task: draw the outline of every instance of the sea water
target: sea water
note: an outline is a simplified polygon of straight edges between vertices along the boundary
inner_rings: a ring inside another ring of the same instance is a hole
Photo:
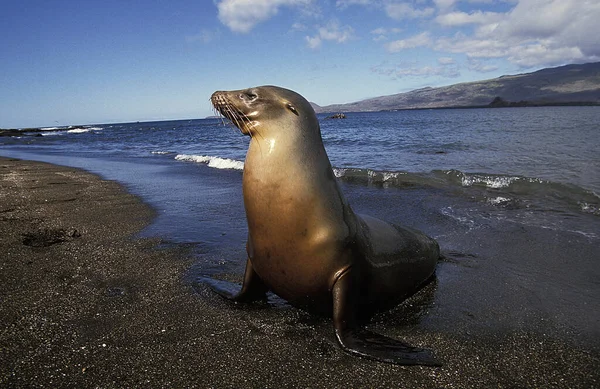
[[[598,345],[600,310],[600,151],[600,107],[543,107],[533,108],[421,110],[346,114],[346,119],[330,119],[318,114],[324,144],[341,187],[354,210],[422,230],[439,241],[445,259],[438,267],[436,292],[423,325],[437,328],[456,328],[461,322],[470,333],[493,322],[495,328],[538,331],[579,342]],[[225,273],[241,274],[244,270],[246,227],[241,188],[243,166],[249,139],[219,118],[194,120],[95,125],[82,128],[61,127],[18,137],[0,137],[0,155],[36,160],[83,168],[108,179],[117,180],[156,209],[158,217],[141,235],[157,236],[174,245],[188,245],[197,257],[188,279]]]
[[[522,209],[563,213],[571,218],[586,214],[600,217],[600,107],[541,107],[532,108],[428,110],[364,113],[348,113],[345,119],[326,119],[326,115],[319,115],[323,140],[336,175],[341,181],[360,185],[393,188],[421,187],[441,189],[462,197],[476,200],[484,210]],[[219,119],[96,125],[73,129],[52,127],[36,136],[0,137],[0,155],[19,153],[43,155],[46,161],[77,165],[76,159],[87,160],[84,167],[107,177],[131,184],[140,176],[114,177],[103,167],[113,161],[129,162],[129,167],[160,164],[183,173],[192,164],[215,170],[215,175],[230,170],[241,172],[249,139]],[[192,174],[180,190],[194,192],[197,188]],[[579,231],[593,238],[600,234],[584,222]],[[560,228],[561,220],[552,220],[552,228]],[[153,179],[144,190],[150,196]],[[576,227],[564,219],[566,229]],[[140,178],[139,185],[144,187],[144,180]]]

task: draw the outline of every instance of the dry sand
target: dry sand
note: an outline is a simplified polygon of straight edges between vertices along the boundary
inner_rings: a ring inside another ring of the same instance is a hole
[[[440,368],[395,366],[355,358],[340,351],[334,342],[331,322],[285,306],[272,307],[261,305],[241,307],[222,300],[200,285],[195,287],[182,279],[191,261],[186,251],[155,239],[136,239],[135,234],[152,221],[154,211],[117,185],[80,170],[41,163],[0,158],[0,322],[0,387],[147,388],[187,387],[248,388],[308,387],[315,388],[522,388],[585,388],[598,387],[600,366],[597,352],[581,349],[559,341],[523,333],[471,337],[467,334],[432,333],[375,322],[373,328],[392,336],[401,336],[412,344],[431,347],[445,364]]]

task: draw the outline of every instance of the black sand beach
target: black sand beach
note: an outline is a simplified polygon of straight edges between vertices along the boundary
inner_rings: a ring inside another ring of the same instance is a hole
[[[186,282],[184,275],[193,262],[187,250],[154,239],[139,239],[134,236],[154,219],[154,211],[114,182],[105,181],[84,171],[42,163],[0,158],[0,322],[0,386],[8,388],[160,388],[171,387],[262,388],[299,387],[322,388],[600,388],[600,362],[596,304],[586,311],[580,307],[553,312],[548,301],[529,301],[510,287],[510,279],[494,280],[474,277],[494,275],[494,267],[512,266],[516,251],[529,246],[530,252],[518,252],[534,263],[553,247],[529,241],[526,233],[513,245],[500,235],[495,241],[477,243],[482,249],[466,251],[486,260],[492,251],[508,261],[502,264],[457,257],[442,265],[440,288],[432,284],[394,311],[376,318],[370,328],[432,350],[444,364],[442,368],[394,366],[356,358],[342,352],[336,346],[330,321],[281,304],[241,307],[222,300],[202,286]],[[565,261],[597,255],[597,248],[585,246],[583,236],[554,236],[549,234],[539,241],[570,242]],[[473,274],[472,282],[455,285],[452,278],[456,260],[462,260],[463,274]],[[540,282],[535,288],[546,288],[549,296],[562,291]],[[454,237],[450,233],[441,240],[442,247],[449,247]],[[524,311],[510,315],[518,306]],[[576,307],[577,293],[571,297]],[[360,206],[360,199],[350,199]]]

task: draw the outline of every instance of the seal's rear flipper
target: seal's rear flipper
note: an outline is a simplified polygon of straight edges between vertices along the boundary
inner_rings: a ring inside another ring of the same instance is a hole
[[[351,268],[347,268],[338,278],[335,282],[332,289],[333,301],[333,318],[336,337],[342,349],[352,354],[384,362],[405,365],[441,366],[441,363],[434,359],[431,351],[413,347],[401,341],[397,340],[359,328],[356,318],[356,310],[358,306],[359,299],[357,295],[359,290],[354,279]]]
[[[402,365],[410,365],[441,366],[441,363],[435,360],[430,350],[413,347],[401,341],[397,340],[363,329],[358,330],[352,329],[338,330],[336,327],[336,337],[343,350],[352,354],[367,358],[384,362]]]
[[[209,277],[202,277],[201,281],[205,283],[215,292],[224,298],[238,302],[266,301],[268,288],[263,282],[253,269],[250,259],[248,259],[245,272],[243,284],[240,290],[238,289],[238,285],[230,282],[214,279]]]

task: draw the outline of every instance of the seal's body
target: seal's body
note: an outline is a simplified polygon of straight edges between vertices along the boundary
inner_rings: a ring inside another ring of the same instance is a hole
[[[242,290],[235,293],[223,288],[214,287],[220,294],[238,301],[250,301],[264,298],[266,291],[271,290],[294,305],[307,309],[332,314],[338,342],[346,351],[375,359],[394,363],[437,365],[428,351],[411,347],[401,342],[360,329],[358,322],[379,309],[385,309],[395,305],[414,292],[433,275],[439,255],[439,247],[434,240],[419,232],[396,226],[375,218],[354,213],[339,188],[322,142],[319,123],[310,104],[296,92],[273,86],[264,86],[245,90],[213,93],[211,100],[216,109],[251,138],[244,168],[243,191],[249,233],[247,246],[248,258]]]

